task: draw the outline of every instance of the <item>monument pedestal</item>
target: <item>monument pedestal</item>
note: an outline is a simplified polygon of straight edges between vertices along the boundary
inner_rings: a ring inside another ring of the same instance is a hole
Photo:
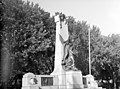
[[[66,83],[65,78],[66,80],[66,76],[65,71],[64,73],[60,73],[50,74],[56,76],[58,78],[57,85],[59,88],[60,89],[66,89]]]
[[[82,78],[86,78],[86,83],[84,84],[88,86],[84,88],[88,89],[102,89],[102,87],[98,87],[98,85],[96,81],[94,80],[94,76],[93,76],[90,74],[87,75]]]
[[[27,73],[23,76],[22,81],[22,89],[39,89],[38,85],[37,87],[34,81],[35,75],[32,73]]]
[[[83,89],[83,86],[82,75],[81,71],[69,71],[67,72],[66,73],[66,89]]]
[[[58,83],[58,79],[57,76],[47,75],[35,75],[32,73],[25,73],[27,74],[23,75],[22,82],[22,89],[59,89]],[[64,87],[63,89],[65,89]]]

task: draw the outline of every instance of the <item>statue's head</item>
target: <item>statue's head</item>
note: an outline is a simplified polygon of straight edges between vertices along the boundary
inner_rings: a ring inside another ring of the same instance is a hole
[[[59,21],[62,22],[64,22],[66,19],[65,13],[64,15],[61,11],[61,13],[57,12],[56,11],[55,16],[58,16],[59,17]]]
[[[64,22],[66,18],[65,14],[60,13],[59,17],[61,22]]]

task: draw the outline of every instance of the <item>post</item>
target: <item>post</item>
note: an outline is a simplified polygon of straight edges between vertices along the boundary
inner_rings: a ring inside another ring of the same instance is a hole
[[[90,29],[88,30],[89,32],[88,31],[89,39],[89,74],[91,74],[91,61],[90,48]]]

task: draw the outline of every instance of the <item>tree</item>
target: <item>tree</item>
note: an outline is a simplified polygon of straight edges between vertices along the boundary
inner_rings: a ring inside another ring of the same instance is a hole
[[[102,35],[101,40],[97,41],[100,43],[96,45],[97,50],[94,50],[92,55],[93,55],[92,59],[94,59],[93,66],[95,67],[93,67],[95,72],[93,73],[96,75],[97,79],[107,80],[109,82],[111,80],[113,80],[114,87],[116,87],[116,84],[119,78],[119,69],[120,69],[119,65],[120,61],[119,62],[120,57],[119,52],[120,54],[120,36],[118,35],[114,35],[114,34],[112,35],[107,37],[103,36]]]
[[[10,63],[6,65],[9,69],[10,68],[9,71],[6,76],[9,74],[9,78],[7,79],[9,83],[8,87],[10,88],[12,85],[12,84],[16,78],[13,78],[19,74],[23,75],[23,74],[28,72],[32,72],[36,74],[49,74],[52,72],[53,68],[54,53],[55,41],[55,25],[54,18],[52,17],[50,17],[50,13],[46,12],[42,9],[40,8],[38,4],[33,5],[35,4],[28,2],[30,1],[24,2],[21,0],[4,0],[4,13],[3,18],[4,26],[2,32],[2,46],[3,50],[6,49],[8,54],[9,54],[7,58],[4,59],[5,58],[1,59],[4,61],[6,59],[6,62]],[[4,65],[1,67],[3,68],[6,66]],[[8,66],[9,64],[10,66],[9,68]]]

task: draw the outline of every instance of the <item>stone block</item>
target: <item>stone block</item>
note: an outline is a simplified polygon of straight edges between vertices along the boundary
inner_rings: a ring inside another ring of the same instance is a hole
[[[82,75],[81,71],[69,71],[67,72],[66,73],[66,89],[83,89],[83,84]]]
[[[32,73],[28,73],[24,75],[22,81],[22,89],[59,89],[58,83],[58,79],[57,76],[49,75],[35,75]]]
[[[99,89],[97,82],[95,81],[93,76],[89,74],[85,76],[82,77],[85,79],[86,79],[86,83],[83,84],[85,84],[84,87],[86,89],[87,88],[94,89]],[[86,87],[86,86],[87,86],[88,87]]]
[[[22,89],[39,89],[39,88],[35,83],[34,78],[35,80],[35,75],[32,73],[25,73],[27,74],[23,75],[22,82]]]

